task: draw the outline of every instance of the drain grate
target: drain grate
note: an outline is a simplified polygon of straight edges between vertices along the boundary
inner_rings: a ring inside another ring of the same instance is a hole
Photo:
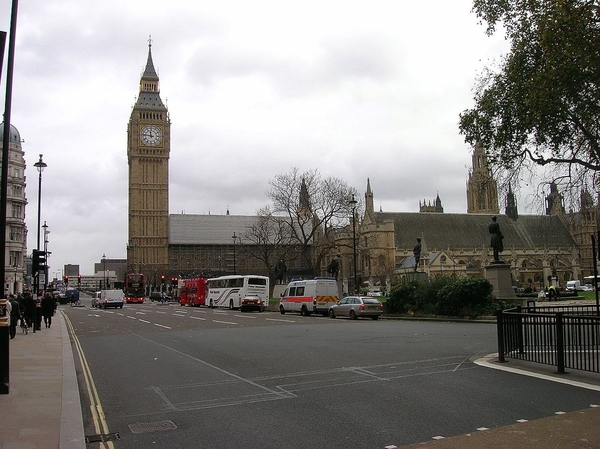
[[[103,435],[102,434],[85,436],[85,442],[87,443],[100,442],[104,442],[116,440],[120,440],[120,436],[118,432],[114,432],[116,433],[111,433]]]
[[[132,433],[136,434],[163,431],[173,430],[177,428],[176,424],[169,420],[164,421],[152,422],[143,423],[139,423],[129,424],[128,426]]]

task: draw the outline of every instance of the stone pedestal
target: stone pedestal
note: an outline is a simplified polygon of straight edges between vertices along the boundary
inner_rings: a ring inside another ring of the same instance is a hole
[[[495,263],[486,266],[486,277],[493,287],[493,295],[498,299],[506,299],[515,298],[516,295],[512,287],[511,272],[511,268],[510,264],[502,263]]]
[[[416,280],[422,283],[428,283],[429,280],[428,275],[426,272],[420,272],[416,271],[418,272],[407,272],[406,275],[406,279],[410,281]]]

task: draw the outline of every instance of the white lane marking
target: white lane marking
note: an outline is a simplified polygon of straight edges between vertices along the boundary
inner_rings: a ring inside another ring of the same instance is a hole
[[[156,323],[153,324],[156,326],[157,326],[168,329],[171,329],[171,327],[166,326]]]
[[[206,318],[198,317],[191,316],[190,318],[192,319],[203,320],[201,321],[206,321]]]
[[[172,313],[178,313],[187,314],[188,312],[184,310],[177,310]]]
[[[88,316],[97,317],[101,316],[100,315],[96,314],[88,314]]]
[[[131,316],[127,316],[127,318],[131,319],[136,320],[136,318]]]
[[[135,313],[138,314],[145,315],[147,313],[138,311]]]
[[[160,311],[156,311],[156,313],[162,314],[166,314],[167,312]]]
[[[286,322],[290,323],[294,323],[296,322],[295,320],[291,320],[277,319],[266,318],[266,321]]]
[[[237,317],[253,319],[256,319],[256,316],[244,315],[237,315],[237,314],[233,316]]]
[[[213,320],[213,322],[217,323],[226,324],[237,325],[238,323],[233,322],[229,322],[223,321]]]
[[[140,322],[142,322],[150,324],[150,322],[142,319],[139,319]]]

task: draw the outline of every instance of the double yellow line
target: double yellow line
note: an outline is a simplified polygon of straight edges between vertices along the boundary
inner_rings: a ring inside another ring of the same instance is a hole
[[[82,368],[89,399],[90,399],[90,409],[96,433],[100,435],[108,435],[109,431],[103,410],[95,384],[93,379],[92,374],[81,346],[78,338],[75,333],[73,326],[67,315],[63,313],[68,329],[76,348]],[[105,448],[114,449],[114,445],[112,441],[105,442],[100,442],[100,448],[103,449]]]

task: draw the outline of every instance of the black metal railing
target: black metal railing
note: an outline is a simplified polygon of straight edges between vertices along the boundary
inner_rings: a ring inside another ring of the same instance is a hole
[[[566,368],[600,373],[600,309],[595,305],[573,305],[569,306],[519,307],[497,312],[498,347],[499,361],[505,363],[507,357],[532,362],[556,366],[558,373],[565,373]]]

